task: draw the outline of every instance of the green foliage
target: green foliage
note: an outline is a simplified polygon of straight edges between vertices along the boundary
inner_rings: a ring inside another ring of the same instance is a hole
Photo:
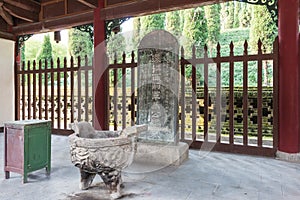
[[[26,46],[24,54],[25,54],[25,58],[23,59],[21,60],[23,61],[27,61],[25,62],[29,61],[33,62],[34,59],[35,61],[38,57],[38,55],[39,55],[42,48],[42,43],[39,41],[30,39],[23,44]]]
[[[234,27],[234,2],[232,1],[233,2],[228,2],[225,8],[226,10],[226,14],[225,29],[230,29]]]
[[[250,30],[250,39],[249,44],[250,42],[252,52],[257,52],[257,43],[259,39],[261,39],[263,46],[262,48],[264,52],[265,51],[269,52],[273,50],[273,43],[277,34],[277,27],[275,23],[272,19],[270,14],[267,9],[266,6],[254,6],[253,11],[253,19],[251,23]],[[264,61],[263,64],[263,84],[265,85],[269,85],[271,81],[272,77],[272,73],[268,73],[270,71],[268,62]]]
[[[251,18],[252,6],[246,3],[241,3],[240,20],[240,27],[248,27],[250,26]]]
[[[22,61],[26,61],[26,66],[28,61],[32,62],[33,64],[34,59],[38,65],[40,59],[42,62],[42,68],[44,68],[45,59],[46,59],[48,63],[48,67],[50,67],[50,60],[53,59],[54,63],[54,67],[56,67],[56,61],[58,57],[62,59],[67,56],[67,50],[66,46],[62,43],[55,43],[48,34],[44,36],[44,40],[42,44],[39,40],[38,40],[34,38],[30,39],[23,45],[25,49],[21,51],[25,54],[22,57]]]
[[[205,15],[207,22],[208,43],[208,47],[209,45],[210,47],[214,45],[219,41],[221,24],[220,23],[220,10],[221,8],[219,4],[213,4],[215,5],[206,6],[204,7],[205,11]]]
[[[227,4],[225,3],[220,3],[221,8],[220,13],[221,29],[222,30],[226,29],[225,28],[225,24],[227,19],[228,14],[227,11],[226,7],[227,9]]]
[[[125,53],[126,48],[126,44],[124,36],[121,34],[113,34],[115,35],[111,35],[109,39],[107,41],[107,52],[110,61],[113,61],[115,60],[115,54],[117,57],[116,56],[118,63],[122,62],[122,55],[124,51]],[[113,62],[109,62],[111,63]]]
[[[193,28],[191,29],[194,33],[193,37],[196,42],[195,43],[196,46],[203,47],[207,42],[208,35],[207,30],[207,22],[205,18],[204,8],[200,7],[195,9],[194,8],[194,13],[193,20],[195,24]]]
[[[185,10],[181,10],[179,11],[180,19],[180,23],[178,25],[179,29],[180,27],[181,33],[183,31],[184,23],[184,14]],[[182,33],[181,34],[182,36]]]
[[[132,41],[133,45],[133,49],[137,49],[137,47],[141,39],[140,34],[141,24],[140,17],[135,17],[133,20],[133,36]]]
[[[221,56],[229,56],[230,52],[230,43],[233,42],[234,46],[234,55],[243,55],[244,49],[244,42],[249,39],[249,29],[241,28],[237,29],[228,29],[222,32],[220,36],[221,54]],[[235,62],[234,65],[234,82],[235,86],[242,86],[243,84],[243,63],[241,62]],[[229,86],[229,64],[224,62],[221,66],[221,78],[222,86]],[[256,77],[256,71],[251,69],[255,68],[255,63],[248,63],[249,73],[249,85],[257,83],[254,81]]]
[[[122,63],[123,58],[123,54],[126,50],[126,42],[124,36],[121,34],[114,34],[110,36],[107,41],[107,54],[109,59],[109,63],[114,63],[114,62],[116,58],[117,63]],[[122,83],[122,69],[118,69],[117,75],[118,85]],[[113,84],[114,70],[110,70],[110,80]],[[126,81],[130,80],[127,77]],[[127,72],[129,69],[126,70],[126,71]]]
[[[165,17],[165,13],[159,13],[161,14],[156,14],[144,16],[140,18],[141,29],[140,30],[141,35],[140,36],[142,37],[148,33],[154,30],[160,29],[164,29]]]
[[[92,63],[93,49],[93,44],[91,40],[90,41],[90,36],[87,32],[83,32],[77,29],[70,29],[69,32],[69,48],[71,56],[75,57],[76,59],[79,55],[82,59],[83,58],[86,56],[88,57],[89,63],[90,64]]]
[[[61,43],[53,43],[52,46],[53,52],[52,50],[53,60],[56,62],[58,58],[62,59],[66,57],[67,57],[68,54],[66,46]]]
[[[183,16],[184,20],[183,31],[183,35],[182,46],[184,47],[185,51],[185,56],[190,57],[192,54],[192,46],[195,45],[197,49],[203,49],[203,46],[206,44],[208,36],[207,29],[207,22],[205,18],[204,12],[204,8],[203,7],[199,7],[199,8],[188,9],[184,11]]]
[[[238,28],[240,25],[240,17],[241,3],[239,2],[235,2],[234,13],[234,21],[233,26],[234,28]]]
[[[178,11],[174,11],[172,12],[168,12],[166,13],[165,22],[165,30],[166,30],[173,34],[176,38],[180,38],[182,30],[182,26],[180,26],[181,20],[180,16],[180,12]]]
[[[230,50],[229,46],[232,41],[234,45],[234,55],[243,55],[244,48],[244,44],[245,40],[249,40],[249,29],[245,28],[240,28],[238,29],[229,29],[225,31],[221,32],[219,42],[221,46],[221,56],[229,56]]]
[[[267,9],[266,6],[254,6],[253,9],[253,19],[251,23],[250,30],[250,39],[249,43],[250,43],[252,47],[251,49],[253,52],[257,52],[257,43],[260,38],[262,42],[266,51],[271,51],[273,48],[273,44],[274,40],[277,35],[277,27],[275,23],[272,19],[270,14]]]
[[[123,18],[108,20],[105,21],[105,28],[106,26],[105,33],[105,38],[106,40],[110,38],[114,33],[114,29],[120,27],[122,23],[123,23],[129,19],[129,17],[125,17]]]
[[[205,18],[204,9],[203,7],[198,7],[200,8],[188,9],[183,12],[184,23],[183,28],[183,36],[184,40],[182,40],[182,46],[184,47],[185,51],[185,57],[191,57],[192,55],[192,47],[194,44],[197,50],[196,53],[202,53],[203,48],[207,41],[208,36],[207,27],[207,22]],[[199,80],[201,85],[201,80],[203,80],[201,71],[200,70],[198,66],[196,69],[196,76],[197,80]],[[186,75],[187,79],[190,79],[192,74],[192,66],[188,66],[186,69]],[[200,55],[195,55],[198,56]]]
[[[197,84],[201,84],[199,85],[203,86],[204,80],[204,78],[203,65],[196,65],[196,80]],[[189,80],[190,83],[192,83],[192,74],[193,66],[191,65],[186,65],[185,71],[186,79]]]
[[[44,40],[42,45],[42,49],[39,55],[38,56],[37,61],[42,60],[43,63],[46,60],[48,62],[53,58],[52,53],[52,46],[50,41],[50,37],[48,33],[47,35],[44,36]],[[46,66],[42,65],[42,69],[43,68]]]

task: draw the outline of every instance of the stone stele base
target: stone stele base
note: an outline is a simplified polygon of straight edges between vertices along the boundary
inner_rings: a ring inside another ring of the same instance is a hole
[[[137,148],[137,152],[134,159],[134,162],[139,163],[158,165],[165,165],[163,166],[172,165],[181,165],[184,161],[188,159],[189,152],[189,148],[188,144],[181,142],[178,143],[178,145],[168,144],[149,143],[143,142],[138,142]]]
[[[288,153],[280,151],[277,151],[276,153],[276,157],[277,159],[289,161],[294,162],[300,162],[300,153]]]

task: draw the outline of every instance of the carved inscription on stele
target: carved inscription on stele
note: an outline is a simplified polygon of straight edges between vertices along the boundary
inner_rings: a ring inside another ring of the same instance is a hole
[[[179,76],[178,54],[179,46],[176,38],[171,34],[163,30],[158,30],[149,33],[141,40],[138,51],[138,81],[137,124],[148,124],[149,126],[148,131],[143,133],[138,138],[143,141],[170,143],[178,143],[178,110]]]

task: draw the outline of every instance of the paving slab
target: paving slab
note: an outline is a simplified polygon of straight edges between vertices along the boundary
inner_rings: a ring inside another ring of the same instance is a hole
[[[122,173],[125,186],[123,190],[124,195],[121,199],[127,200],[131,199],[136,200],[199,200],[223,199],[238,200],[244,199],[273,200],[296,200],[300,199],[300,163],[293,163],[270,158],[215,152],[202,152],[195,150],[190,150],[189,155],[189,159],[179,166],[173,166],[149,165],[149,163],[134,163]],[[70,161],[68,138],[64,136],[52,135],[52,155],[51,160],[52,168],[50,176],[46,176],[46,171],[43,169],[30,173],[28,177],[28,183],[23,184],[21,175],[15,173],[11,173],[11,179],[5,179],[3,167],[4,157],[3,133],[0,133],[0,200],[38,200],[43,199],[68,200],[103,200],[110,199],[108,192],[100,178],[96,177],[90,190],[79,190],[79,171]]]

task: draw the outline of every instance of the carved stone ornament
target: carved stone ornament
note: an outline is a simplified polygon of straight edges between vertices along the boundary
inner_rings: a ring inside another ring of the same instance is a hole
[[[121,170],[128,166],[132,163],[137,147],[137,136],[139,133],[147,130],[147,125],[144,125],[129,127],[121,131],[95,131],[93,127],[87,122],[79,122],[71,125],[74,132],[71,136],[70,134],[69,139],[71,158],[73,164],[80,169],[81,176],[80,189],[88,189],[92,182],[96,174],[100,175],[111,194],[111,198],[115,199],[120,197],[121,193],[120,189],[122,185]]]

